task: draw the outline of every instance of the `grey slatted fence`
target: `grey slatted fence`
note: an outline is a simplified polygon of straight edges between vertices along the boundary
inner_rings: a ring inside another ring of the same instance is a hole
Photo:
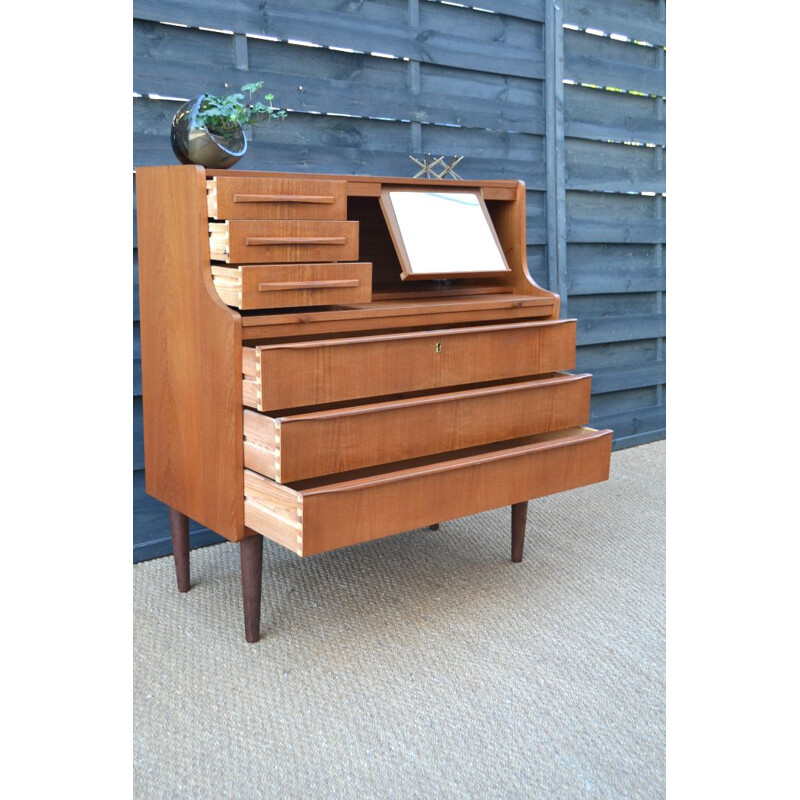
[[[465,155],[458,172],[465,178],[516,178],[527,183],[527,256],[534,280],[561,293],[566,312],[579,320],[578,366],[595,372],[594,422],[616,428],[620,447],[664,436],[664,222],[663,102],[650,96],[664,94],[663,5],[656,0],[607,0],[601,3],[568,2],[563,11],[551,0],[482,0],[477,8],[431,0],[304,0],[304,4],[212,0],[135,0],[133,7],[134,93],[133,165],[176,164],[169,143],[170,120],[182,101],[205,91],[221,93],[262,78],[278,104],[293,111],[283,124],[256,128],[247,157],[237,169],[411,176],[415,170],[408,154]],[[144,493],[136,256],[134,251],[134,561],[145,560],[171,552],[166,508]],[[597,28],[660,46],[649,47],[562,28],[562,22],[581,28]],[[213,533],[192,525],[193,547],[222,540]],[[581,84],[633,89],[647,96],[590,88]]]
[[[592,425],[615,429],[615,447],[639,444],[665,437],[665,153],[665,0],[565,0],[563,12],[563,88],[566,221],[563,295],[567,296],[567,314],[579,318],[577,368],[593,372]]]

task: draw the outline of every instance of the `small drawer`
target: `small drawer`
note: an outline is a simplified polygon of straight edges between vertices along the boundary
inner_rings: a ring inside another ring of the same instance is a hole
[[[591,375],[558,373],[548,377],[410,398],[400,398],[377,403],[277,417],[250,410],[244,410],[244,463],[247,468],[282,483],[342,472],[573,427],[588,422],[589,414]]]
[[[214,178],[207,181],[208,216],[213,219],[225,220],[230,219],[262,220],[281,219],[287,220],[302,219],[320,219],[343,220],[347,218],[346,205],[346,182],[340,181],[267,177],[241,177],[228,176]]]
[[[211,259],[228,263],[259,263],[353,261],[358,260],[358,221],[285,221],[233,221],[209,224]]]
[[[243,348],[244,404],[262,411],[296,408],[445,387],[511,379],[573,369],[575,360],[575,319],[486,326],[283,343]]]
[[[364,262],[343,262],[345,263],[270,265],[242,265],[235,267],[212,266],[212,278],[220,298],[228,305],[244,310],[363,303],[371,301],[371,284],[372,264]]]
[[[244,526],[291,549],[299,555],[307,556],[606,480],[609,474],[612,432],[579,427],[433,457],[324,478],[283,485],[248,470],[244,471]]]

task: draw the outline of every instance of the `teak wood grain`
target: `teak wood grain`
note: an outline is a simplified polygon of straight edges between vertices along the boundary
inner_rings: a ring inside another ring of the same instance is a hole
[[[353,261],[358,260],[358,222],[352,221],[317,220],[232,220],[221,223],[209,223],[211,258],[228,263],[259,263]]]
[[[393,462],[582,425],[589,421],[590,375],[557,374],[549,377],[410,398],[403,398],[330,410],[297,414],[274,419],[266,414],[248,410],[244,411],[245,467],[283,483]]]
[[[305,220],[316,219],[347,220],[346,182],[314,179],[257,176],[237,177],[225,175],[208,180],[208,217],[216,219],[260,219]]]
[[[540,374],[573,368],[575,356],[575,319],[460,328],[255,346],[256,374],[245,373],[245,383],[255,384],[256,408],[261,411],[316,405],[353,399]],[[247,353],[242,370],[251,362],[252,354]]]
[[[226,304],[245,310],[307,306],[364,303],[370,302],[372,286],[371,264],[360,262],[314,263],[281,265],[242,265],[235,267],[212,266],[213,281],[220,297]]]
[[[243,316],[243,338],[249,341],[264,339],[309,336],[345,332],[372,331],[378,329],[438,328],[470,322],[502,322],[535,318],[549,321],[553,317],[554,299],[511,294],[491,294],[462,297],[426,298],[412,298],[404,301],[375,299],[369,304],[356,304],[335,310],[319,310],[312,313],[306,310],[266,315]]]
[[[174,509],[227,538],[238,541],[243,537],[241,379],[241,328],[239,315],[223,305],[213,287],[210,270],[204,171],[198,167],[139,167],[136,176],[138,203],[142,376],[146,492]]]
[[[566,430],[449,454],[447,458],[433,457],[395,465],[395,470],[379,471],[375,468],[352,475],[318,479],[283,486],[246,470],[246,482],[254,496],[262,486],[279,493],[289,508],[293,503],[299,513],[300,527],[286,525],[278,515],[271,516],[262,529],[256,514],[246,514],[247,525],[269,538],[284,544],[290,530],[296,533],[298,555],[308,556],[392,534],[574,488],[608,479],[612,431],[574,428]]]
[[[575,366],[575,320],[559,320],[559,297],[533,282],[526,263],[525,188],[521,181],[462,181],[457,187],[481,192],[510,270],[506,274],[457,282],[442,289],[431,280],[403,290],[398,259],[380,209],[380,194],[386,186],[442,189],[437,180],[211,170],[190,166],[138,168],[137,176],[145,474],[147,492],[170,507],[180,586],[188,586],[188,517],[231,540],[241,542],[246,638],[255,642],[259,633],[262,535],[306,556],[506,505],[515,506],[511,557],[521,558],[525,501],[608,478],[611,432],[578,427],[588,418],[589,376],[556,374]]]

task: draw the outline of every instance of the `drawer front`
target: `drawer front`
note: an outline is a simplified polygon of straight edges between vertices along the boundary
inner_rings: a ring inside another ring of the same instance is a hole
[[[505,379],[536,375],[574,368],[576,320],[562,320],[324,340],[243,348],[244,403],[259,410],[286,409]]]
[[[269,220],[273,219],[296,220],[326,219],[343,220],[347,219],[346,196],[346,183],[342,181],[261,177],[231,177],[217,177],[207,182],[208,196],[208,217],[215,219]]]
[[[232,220],[227,222],[209,224],[211,259],[233,263],[259,263],[353,261],[358,260],[358,221],[300,220],[270,220],[266,221]]]
[[[371,284],[372,264],[363,262],[344,262],[323,264],[259,265],[243,265],[236,267],[212,266],[212,277],[219,296],[226,304],[245,310],[360,303],[370,302],[371,298]]]
[[[331,479],[320,479],[284,486],[245,469],[245,526],[294,550],[299,555],[306,556],[594,483],[608,479],[612,431],[576,428],[451,454],[444,460],[432,458],[390,471],[372,470]]]
[[[265,414],[248,410],[244,412],[244,463],[247,468],[280,482],[285,483],[450,451],[583,425],[589,417],[591,375],[559,374],[546,378],[324,411],[273,418]]]

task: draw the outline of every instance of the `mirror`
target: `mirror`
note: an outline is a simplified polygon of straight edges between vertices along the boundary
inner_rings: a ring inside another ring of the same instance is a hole
[[[478,190],[449,190],[387,189],[381,191],[381,205],[402,269],[402,279],[435,279],[490,276],[510,271],[481,194]]]

